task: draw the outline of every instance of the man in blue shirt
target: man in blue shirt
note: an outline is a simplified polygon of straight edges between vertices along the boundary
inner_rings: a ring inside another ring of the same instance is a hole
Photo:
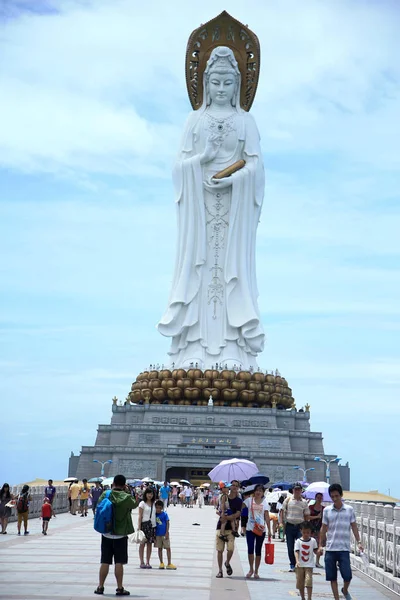
[[[163,502],[163,507],[164,511],[167,509],[168,505],[169,496],[171,489],[167,482],[168,481],[165,481],[159,492],[160,498]]]
[[[49,498],[49,501],[52,507],[52,516],[56,516],[54,511],[54,507],[53,504],[56,494],[56,489],[54,485],[53,484],[53,480],[49,478],[48,482],[48,486],[45,487],[45,492],[44,496]]]
[[[163,560],[163,549],[166,549],[167,559],[167,563],[166,570],[176,570],[176,566],[171,563],[171,555],[169,531],[170,520],[168,514],[163,510],[164,506],[162,500],[157,500],[155,504],[156,512],[156,540],[155,544],[158,549],[158,552],[160,563],[159,569],[164,569],[165,567]]]

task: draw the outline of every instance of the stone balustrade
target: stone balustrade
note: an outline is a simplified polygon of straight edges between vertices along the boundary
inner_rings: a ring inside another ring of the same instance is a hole
[[[354,509],[361,538],[365,553],[369,560],[369,565],[364,564],[358,555],[357,545],[353,535],[352,537],[352,564],[367,575],[378,581],[400,595],[400,506],[396,506],[362,502],[348,502]]]
[[[29,506],[29,518],[37,518],[41,516],[41,509],[43,504],[43,500],[45,496],[45,486],[31,486],[29,492],[32,499]],[[68,485],[63,486],[56,486],[57,493],[53,505],[56,514],[66,512],[69,510],[68,494]],[[14,495],[15,499],[22,490],[22,486],[13,486],[10,491]],[[11,517],[8,521],[12,522],[17,520],[17,513],[16,508],[13,508]]]

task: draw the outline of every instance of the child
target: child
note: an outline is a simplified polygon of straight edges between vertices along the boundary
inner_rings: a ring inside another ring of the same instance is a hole
[[[223,515],[228,516],[233,514],[230,509],[228,501],[229,489],[231,486],[231,484],[226,482],[220,481],[219,486],[221,493],[219,498],[218,509],[221,516]],[[221,522],[221,526],[219,538],[225,542],[228,542],[228,537],[225,532],[227,521]],[[233,519],[231,522],[230,520],[232,535],[235,537],[240,537],[236,529],[236,523]]]
[[[295,541],[296,570],[297,586],[302,600],[305,600],[305,588],[307,588],[307,599],[311,600],[312,596],[312,588],[313,582],[312,578],[313,574],[313,568],[315,565],[315,555],[317,552],[318,546],[316,540],[311,537],[312,527],[309,522],[304,522],[300,527],[302,535],[303,536]]]
[[[155,502],[156,516],[156,538],[155,545],[158,549],[158,553],[160,562],[159,569],[164,569],[165,567],[163,560],[163,549],[166,549],[167,559],[167,563],[166,570],[176,570],[177,568],[171,561],[171,554],[169,532],[169,528],[170,522],[168,514],[164,510],[164,504],[162,500],[158,500]]]
[[[42,507],[41,515],[43,523],[42,526],[42,533],[43,535],[47,535],[47,533],[49,522],[52,516],[52,506],[48,497],[45,497],[44,500]]]

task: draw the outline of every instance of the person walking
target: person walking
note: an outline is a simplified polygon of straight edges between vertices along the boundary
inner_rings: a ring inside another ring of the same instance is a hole
[[[90,493],[90,497],[92,502],[92,508],[93,516],[95,515],[98,502],[103,492],[103,489],[100,483],[101,482],[96,481],[95,486],[91,489]]]
[[[249,571],[245,578],[250,579],[254,574],[254,579],[259,579],[259,569],[261,561],[261,556],[263,544],[267,530],[269,539],[271,536],[271,528],[269,514],[269,505],[264,496],[265,488],[259,484],[255,486],[254,495],[244,500],[244,504],[248,509],[248,518],[246,526],[246,537],[248,552]]]
[[[315,504],[309,504],[310,515],[309,519],[311,526],[312,536],[316,541],[319,548],[319,543],[320,531],[322,524],[322,517],[324,509],[324,506],[322,505],[323,495],[322,493],[315,493]],[[316,568],[323,568],[320,562],[320,556],[321,555],[317,554]]]
[[[217,524],[216,539],[217,560],[219,569],[216,578],[223,578],[223,554],[226,548],[227,552],[225,566],[228,576],[232,575],[233,571],[230,563],[234,552],[235,544],[235,538],[232,532],[231,521],[236,521],[240,516],[243,503],[238,493],[240,485],[238,481],[234,480],[231,483],[228,501],[228,506],[231,513],[230,515],[220,515],[220,518]],[[226,522],[225,533],[227,540],[221,539],[220,535],[222,522]]]
[[[48,497],[45,497],[44,500],[41,511],[42,525],[42,533],[43,535],[47,535],[48,526],[53,513],[52,506]]]
[[[1,530],[1,534],[7,534],[7,527],[9,518],[11,515],[11,507],[7,506],[14,498],[10,491],[10,487],[8,483],[4,483],[0,491],[0,516]]]
[[[200,488],[198,492],[198,504],[199,508],[202,508],[204,504],[204,494],[202,489]]]
[[[17,527],[18,535],[21,535],[21,529],[22,521],[24,524],[24,535],[29,535],[28,526],[29,503],[32,499],[29,493],[29,487],[26,483],[22,489],[20,494],[18,496],[16,505],[17,511]]]
[[[311,523],[309,521],[301,524],[301,537],[295,541],[296,573],[296,586],[299,591],[302,600],[305,600],[305,590],[307,590],[307,600],[312,600],[313,576],[313,569],[315,565],[315,555],[318,549],[317,543],[315,539],[311,537],[312,527]]]
[[[56,488],[53,484],[53,480],[49,478],[48,483],[48,484],[45,488],[45,497],[47,497],[52,508],[52,516],[56,517],[55,513],[54,508],[54,502],[56,495]]]
[[[155,542],[156,519],[155,502],[155,494],[152,488],[147,488],[144,492],[143,499],[139,504],[138,529],[144,532],[145,540],[139,546],[140,569],[151,569],[150,561],[153,543]],[[144,555],[145,545],[146,547],[146,555],[147,563],[144,562]]]
[[[326,580],[330,582],[333,594],[335,600],[339,600],[338,584],[337,579],[337,568],[339,567],[340,573],[343,579],[343,586],[341,591],[346,600],[352,600],[349,590],[350,583],[352,578],[352,573],[350,561],[350,532],[352,531],[358,545],[360,552],[364,550],[362,545],[354,511],[352,507],[343,503],[343,490],[340,484],[335,483],[329,486],[329,494],[333,504],[324,508],[322,519],[322,525],[320,533],[320,542],[318,553],[321,557],[323,553],[323,547],[326,541],[325,566]]]
[[[109,572],[109,566],[114,562],[114,572],[117,584],[116,596],[127,596],[131,593],[125,589],[123,585],[124,565],[128,564],[128,536],[135,531],[132,522],[131,511],[137,507],[137,503],[126,490],[126,478],[122,475],[116,475],[113,481],[111,493],[108,491],[103,493],[99,498],[98,507],[106,496],[108,496],[113,505],[114,525],[112,533],[103,533],[101,543],[101,564],[99,574],[99,583],[94,593],[98,595],[104,595],[104,585]]]
[[[169,497],[171,490],[170,486],[168,485],[167,481],[164,481],[164,483],[161,487],[159,491],[159,496],[160,498],[163,502],[164,507],[164,511],[166,511],[168,507],[169,501]]]
[[[172,502],[174,507],[175,507],[178,501],[178,488],[175,484],[172,489]]]
[[[69,495],[71,499],[71,508],[70,510],[71,514],[75,516],[77,512],[78,506],[78,501],[80,489],[80,487],[76,478],[75,480],[71,485],[69,489]]]
[[[307,502],[302,497],[302,487],[300,483],[296,483],[293,488],[293,496],[289,496],[283,503],[282,512],[284,516],[287,548],[290,566],[290,572],[295,572],[296,558],[295,559],[294,547],[296,539],[300,537],[300,524],[308,520],[310,513]]]
[[[88,502],[90,491],[90,489],[88,485],[87,479],[83,479],[82,481],[83,485],[81,487],[80,485],[79,493],[80,509],[81,517],[87,517],[88,506]]]
[[[190,486],[186,486],[184,490],[185,494],[185,506],[190,508],[191,504],[192,490]]]

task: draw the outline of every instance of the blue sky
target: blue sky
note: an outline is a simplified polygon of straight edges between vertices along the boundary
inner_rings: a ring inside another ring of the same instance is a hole
[[[97,424],[110,421],[112,395],[124,400],[137,373],[151,362],[163,362],[169,343],[154,330],[167,302],[175,251],[175,217],[170,171],[189,106],[184,79],[184,55],[189,32],[224,9],[256,31],[262,50],[261,77],[253,112],[260,130],[267,175],[264,205],[257,241],[257,257],[260,306],[267,335],[267,347],[259,362],[265,369],[278,368],[290,382],[298,406],[311,403],[312,430],[324,432],[325,451],[339,454],[352,467],[352,489],[378,489],[400,495],[397,473],[400,375],[399,323],[400,134],[399,4],[391,1],[254,2],[250,12],[241,1],[204,1],[194,17],[190,2],[152,2],[152,9],[134,0],[10,2],[1,18],[0,113],[0,388],[2,407],[2,446],[8,458],[0,465],[0,480],[15,483],[38,477],[62,478],[66,473],[69,453],[94,442]]]

